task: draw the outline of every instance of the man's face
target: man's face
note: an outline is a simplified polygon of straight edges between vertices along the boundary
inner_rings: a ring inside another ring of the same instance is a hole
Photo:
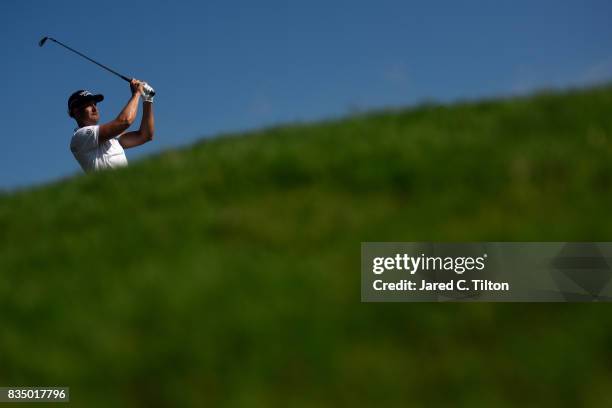
[[[73,115],[77,122],[84,125],[94,125],[98,123],[99,119],[99,112],[96,103],[92,101],[78,108],[73,109]]]

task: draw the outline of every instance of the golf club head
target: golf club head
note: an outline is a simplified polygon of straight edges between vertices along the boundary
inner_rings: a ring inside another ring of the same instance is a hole
[[[39,42],[39,47],[42,47],[45,43],[49,37],[43,37]]]

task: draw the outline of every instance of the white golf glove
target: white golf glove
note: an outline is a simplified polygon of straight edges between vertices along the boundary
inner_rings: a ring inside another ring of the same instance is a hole
[[[155,93],[154,89],[147,83],[145,81],[143,84],[143,90],[142,94],[144,102],[153,102],[153,100]]]

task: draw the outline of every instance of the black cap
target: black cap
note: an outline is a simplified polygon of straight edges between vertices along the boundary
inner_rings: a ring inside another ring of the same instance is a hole
[[[97,103],[100,102],[104,99],[104,96],[100,94],[93,94],[86,90],[78,90],[71,95],[68,100],[68,112],[70,113],[72,108],[82,106],[91,101],[93,101]]]

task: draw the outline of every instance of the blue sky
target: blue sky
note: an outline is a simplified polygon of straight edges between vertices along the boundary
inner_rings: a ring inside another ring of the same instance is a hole
[[[612,3],[608,1],[371,1],[309,1],[201,1],[195,2],[111,1],[83,2],[4,1],[0,3],[0,142],[3,148],[0,163],[0,189],[10,189],[48,182],[81,172],[68,147],[74,124],[66,113],[66,99],[72,91],[83,88],[106,95],[106,100],[99,105],[103,122],[113,118],[130,97],[128,84],[50,42],[41,49],[36,45],[41,36],[50,35],[129,76],[146,80],[156,88],[156,142],[127,152],[130,160],[224,132],[257,128],[278,123],[313,120],[346,115],[353,111],[414,104],[427,100],[450,101],[502,95],[520,94],[543,88],[561,88],[586,85],[612,79]]]

